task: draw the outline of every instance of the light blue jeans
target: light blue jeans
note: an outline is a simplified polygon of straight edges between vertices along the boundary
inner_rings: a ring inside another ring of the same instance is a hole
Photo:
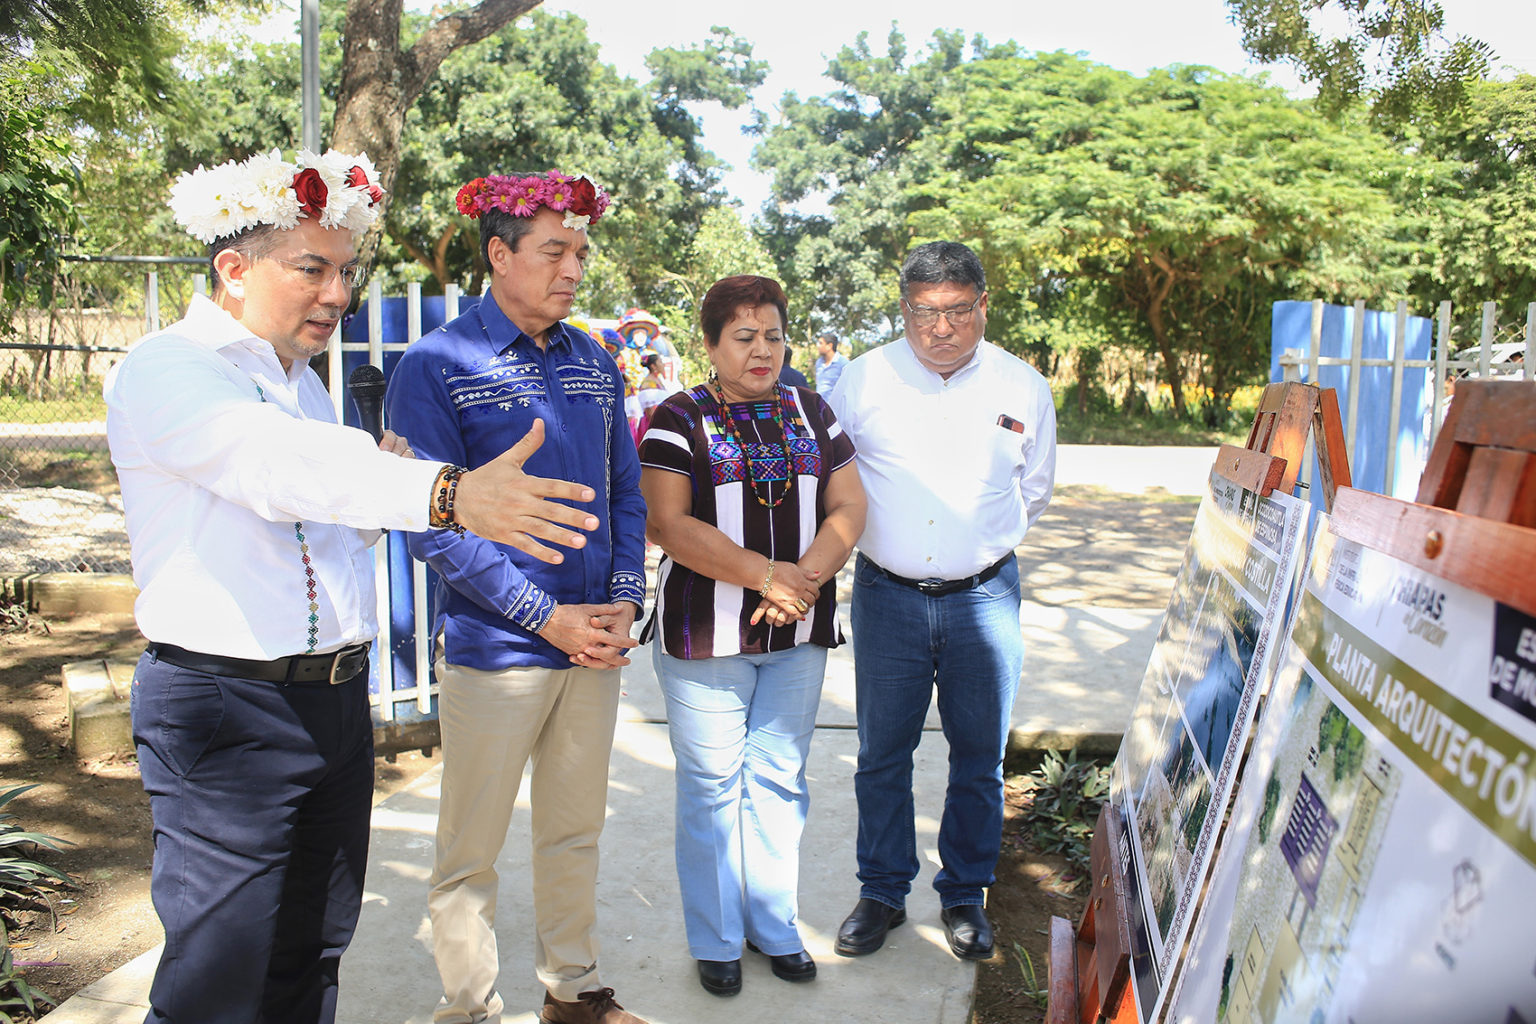
[[[798,852],[809,804],[805,769],[824,677],[827,648],[806,644],[775,653],[686,660],[667,656],[659,639],[654,644],[654,663],[666,700],[671,744],[676,762],[676,857],[689,951],[695,959],[728,961],[740,958],[744,937],[768,955],[789,955],[805,948],[797,929]]]

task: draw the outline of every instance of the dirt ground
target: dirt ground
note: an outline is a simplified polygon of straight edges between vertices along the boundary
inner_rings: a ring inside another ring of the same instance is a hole
[[[152,846],[150,809],[132,760],[77,761],[69,749],[60,667],[68,661],[137,656],[143,645],[130,616],[89,616],[43,623],[33,615],[23,629],[0,632],[0,788],[36,783],[37,787],[3,809],[17,813],[21,826],[70,841],[60,854],[44,852],[44,860],[69,873],[81,888],[55,899],[54,914],[24,914],[25,927],[12,937],[14,957],[34,989],[59,1002],[158,943],[159,931],[148,896]],[[1101,603],[1116,606],[1163,607],[1187,539],[1196,505],[1179,500],[1130,500],[1083,488],[1063,488],[1021,551],[1021,576],[1033,582],[1031,599],[1049,604]],[[1016,778],[1010,778],[1002,855],[988,905],[997,935],[997,954],[980,965],[971,1024],[1035,1024],[1044,1020],[1049,917],[1079,919],[1085,886],[1063,860],[1030,850],[1020,823],[1028,799]],[[437,762],[415,751],[376,764],[375,802],[400,789]]]

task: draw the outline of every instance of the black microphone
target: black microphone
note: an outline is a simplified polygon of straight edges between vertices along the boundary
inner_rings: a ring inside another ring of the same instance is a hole
[[[360,426],[371,434],[377,443],[381,441],[384,433],[382,404],[386,389],[385,376],[379,368],[370,364],[363,364],[349,375],[348,388],[359,417]]]

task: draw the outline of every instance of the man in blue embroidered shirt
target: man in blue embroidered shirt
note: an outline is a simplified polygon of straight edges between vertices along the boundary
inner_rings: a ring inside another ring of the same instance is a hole
[[[474,467],[504,450],[537,420],[544,420],[546,442],[525,464],[530,473],[548,473],[590,486],[597,494],[587,509],[600,519],[586,546],[549,565],[471,534],[413,534],[410,550],[439,573],[435,660],[444,761],[436,852],[429,902],[435,956],[445,991],[433,1018],[439,1024],[502,1020],[503,1000],[497,992],[496,870],[524,766],[532,757],[532,845],[537,973],[546,990],[541,1020],[547,1024],[644,1024],[619,1006],[599,976],[594,930],[598,840],[605,818],[608,763],[630,630],[644,600],[644,520],[637,455],[623,410],[624,385],[613,359],[589,335],[565,325],[588,253],[587,225],[601,216],[609,200],[591,181],[551,173],[477,178],[459,191],[459,210],[480,220],[481,249],[492,278],[488,294],[476,307],[411,345],[394,371],[386,402],[392,428],[410,438],[420,457]]]

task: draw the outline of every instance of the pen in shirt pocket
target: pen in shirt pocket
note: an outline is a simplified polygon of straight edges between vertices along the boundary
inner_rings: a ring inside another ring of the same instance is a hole
[[[997,425],[1020,434],[1024,433],[1025,428],[1021,422],[1016,420],[1005,414],[1001,414],[996,421]]]

